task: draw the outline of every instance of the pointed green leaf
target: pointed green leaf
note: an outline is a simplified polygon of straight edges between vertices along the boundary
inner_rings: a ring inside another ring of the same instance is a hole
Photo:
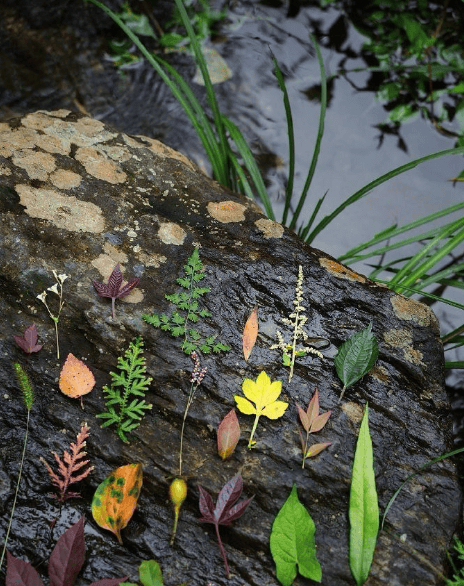
[[[316,548],[314,536],[315,532],[314,522],[305,508],[298,499],[296,483],[294,484],[290,494],[274,520],[270,538],[270,547],[272,556],[276,565],[276,577],[283,586],[290,586],[297,575],[297,565],[300,575],[321,583],[322,575],[321,567],[316,557]]]
[[[379,526],[379,514],[374,472],[372,443],[368,425],[368,406],[367,403],[361,425],[353,465],[349,509],[350,531],[350,568],[358,586],[362,585],[367,579],[372,562]]]
[[[343,343],[339,349],[335,359],[335,367],[338,375],[344,385],[344,389],[351,386],[369,372],[377,359],[378,353],[378,345],[374,335],[372,333],[372,322],[368,327],[361,331],[356,333]]]

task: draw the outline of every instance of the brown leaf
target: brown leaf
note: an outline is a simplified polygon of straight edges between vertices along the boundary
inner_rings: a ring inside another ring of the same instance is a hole
[[[88,367],[80,360],[76,358],[73,354],[69,353],[60,373],[59,384],[60,390],[66,395],[73,398],[78,398],[85,394],[89,393],[93,388],[95,384],[95,380],[94,376]]]
[[[218,452],[219,456],[224,460],[230,457],[234,451],[240,436],[240,426],[234,409],[232,409],[223,419],[220,423],[217,430]]]
[[[256,305],[252,311],[245,325],[243,333],[243,350],[245,361],[247,361],[251,353],[256,341],[258,332],[258,309]]]
[[[330,445],[331,445],[331,442],[324,442],[326,443],[322,443],[311,445],[304,457],[307,458],[316,456],[318,454]]]

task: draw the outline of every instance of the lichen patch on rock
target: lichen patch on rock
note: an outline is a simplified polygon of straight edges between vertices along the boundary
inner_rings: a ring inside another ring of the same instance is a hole
[[[169,244],[182,245],[184,241],[187,234],[178,224],[170,222],[161,223],[158,231],[158,236],[165,244]]]
[[[82,231],[96,233],[102,232],[105,224],[101,209],[93,203],[79,200],[73,196],[67,196],[55,190],[39,188],[34,188],[28,185],[24,185],[18,184],[15,188],[20,198],[20,203],[26,207],[26,212],[29,216],[50,221],[59,228],[75,232]]]
[[[35,143],[37,139],[37,133],[33,130],[21,128],[13,129],[7,127],[5,129],[3,125],[0,129],[0,155],[7,158],[13,155],[17,151],[24,149],[30,149]]]
[[[326,257],[319,258],[319,263],[330,273],[336,277],[352,281],[357,281],[362,283],[366,282],[366,278],[335,261]]]
[[[164,158],[169,158],[173,159],[178,160],[185,164],[193,171],[198,172],[198,170],[194,164],[186,156],[179,152],[165,145],[159,141],[155,139],[146,136],[140,137],[145,143],[148,142],[149,144],[148,149],[160,156]],[[146,144],[133,144],[130,146],[136,146],[139,148],[143,147],[147,148]],[[134,143],[133,139],[131,143]]]
[[[401,319],[405,320],[412,321],[422,326],[432,326],[437,332],[439,329],[438,322],[436,316],[430,308],[424,304],[412,299],[399,295],[395,295],[390,298],[390,301],[396,316]]]
[[[406,360],[411,363],[417,365],[423,365],[422,359],[423,355],[421,352],[413,347],[413,340],[411,331],[403,328],[401,329],[393,329],[388,331],[383,334],[384,341],[388,346],[398,348],[403,350],[403,354]]]
[[[53,184],[60,189],[70,189],[78,187],[80,184],[82,179],[81,176],[74,172],[61,169],[59,169],[50,174],[50,179]]]
[[[246,206],[233,201],[223,201],[221,202],[209,202],[207,205],[208,212],[213,218],[222,223],[240,222],[245,220],[245,214]]]
[[[127,177],[126,173],[122,172],[114,162],[110,160],[98,149],[89,147],[82,147],[77,150],[75,158],[84,165],[87,172],[94,177],[112,184],[124,183]]]
[[[281,238],[284,232],[284,227],[280,224],[272,220],[264,218],[255,221],[256,227],[261,231],[266,239],[273,238]]]

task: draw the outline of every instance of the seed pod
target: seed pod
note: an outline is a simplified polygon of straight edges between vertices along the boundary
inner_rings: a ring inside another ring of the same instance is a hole
[[[169,493],[170,499],[174,507],[174,521],[171,539],[169,544],[172,546],[174,542],[176,533],[180,509],[187,495],[187,484],[183,478],[176,477],[172,482],[169,489]]]

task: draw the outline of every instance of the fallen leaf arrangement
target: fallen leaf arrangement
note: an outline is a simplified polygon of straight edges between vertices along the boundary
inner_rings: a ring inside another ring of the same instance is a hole
[[[172,316],[143,316],[145,321],[176,336],[185,336],[180,348],[190,354],[194,363],[190,389],[182,422],[178,471],[169,488],[169,496],[174,509],[174,523],[170,544],[174,543],[181,507],[187,496],[187,482],[182,473],[184,430],[189,409],[207,370],[200,362],[199,353],[229,351],[229,347],[210,336],[204,336],[191,326],[210,313],[200,308],[199,299],[211,289],[195,285],[206,276],[196,247],[184,268],[185,276],[176,281],[187,291],[165,297],[178,307]],[[299,500],[295,485],[275,519],[270,536],[270,549],[276,565],[276,577],[283,586],[290,586],[298,573],[317,582],[321,582],[322,572],[316,557],[313,521]],[[152,379],[147,375],[142,340],[139,335],[118,361],[119,373],[111,372],[112,383],[103,387],[106,410],[96,416],[103,421],[101,427],[113,426],[118,438],[129,444],[129,435],[139,426],[146,411],[153,407],[144,400]],[[119,543],[123,544],[121,532],[129,522],[137,505],[143,482],[142,463],[130,463],[113,470],[97,487],[91,505],[92,516],[99,526],[113,533]],[[227,578],[231,574],[219,527],[228,525],[241,517],[252,502],[253,496],[240,501],[243,485],[241,474],[235,474],[220,490],[215,504],[210,493],[198,484],[200,517],[199,523],[213,523]],[[252,449],[256,444],[254,437],[261,416],[275,421],[283,416],[290,404],[279,399],[282,391],[282,381],[272,381],[265,371],[261,371],[256,379],[244,378],[241,393],[234,396],[236,406],[242,414],[254,416],[247,449]],[[69,487],[87,479],[94,468],[89,462],[85,448],[91,427],[84,423],[70,447],[61,457],[53,451],[54,467],[41,457],[56,493],[52,495],[60,506],[68,500],[81,496]],[[72,586],[85,561],[84,521],[83,516],[59,538],[50,556],[48,570],[50,586]],[[372,368],[378,353],[377,345],[370,326],[356,335],[354,344],[349,338],[340,349],[335,361],[344,391]],[[273,346],[283,351],[283,364],[290,367],[289,382],[293,375],[296,358],[308,354],[323,355],[312,347],[298,348],[298,339],[308,340],[303,328],[306,321],[302,299],[302,269],[300,265],[293,312],[282,321],[293,328],[292,343],[284,343],[283,333],[277,332],[278,344]],[[302,466],[329,446],[330,442],[309,444],[311,434],[321,431],[329,419],[331,412],[320,413],[318,389],[305,410],[297,404],[298,419],[306,434],[299,432],[302,451]],[[79,399],[83,408],[83,396],[91,392],[95,384],[95,378],[89,367],[69,352],[60,372],[59,390],[70,399]],[[217,451],[222,461],[231,458],[240,439],[241,429],[235,410],[231,409],[217,426]],[[29,563],[19,559],[7,552],[6,586],[44,586],[38,573]],[[113,320],[115,316],[115,301],[128,294],[140,281],[136,277],[122,287],[123,276],[117,264],[106,284],[92,280],[97,295],[111,299]],[[258,307],[254,306],[245,324],[242,337],[244,361],[248,361],[258,337]],[[22,336],[13,336],[17,346],[29,356],[41,350],[36,325],[30,324]],[[158,563],[152,560],[140,564],[139,574],[142,586],[163,586],[162,575]],[[33,402],[32,388],[23,367],[16,363],[15,368],[29,417]],[[59,310],[56,316],[46,307],[55,324],[57,351],[59,356],[57,323],[63,306],[62,285],[67,276],[53,272],[58,283],[48,289],[59,295]],[[97,581],[90,586],[134,585],[124,577]],[[14,504],[0,562],[0,570],[4,558],[14,510]],[[26,431],[20,475],[27,441]],[[44,293],[39,298],[46,304]]]

